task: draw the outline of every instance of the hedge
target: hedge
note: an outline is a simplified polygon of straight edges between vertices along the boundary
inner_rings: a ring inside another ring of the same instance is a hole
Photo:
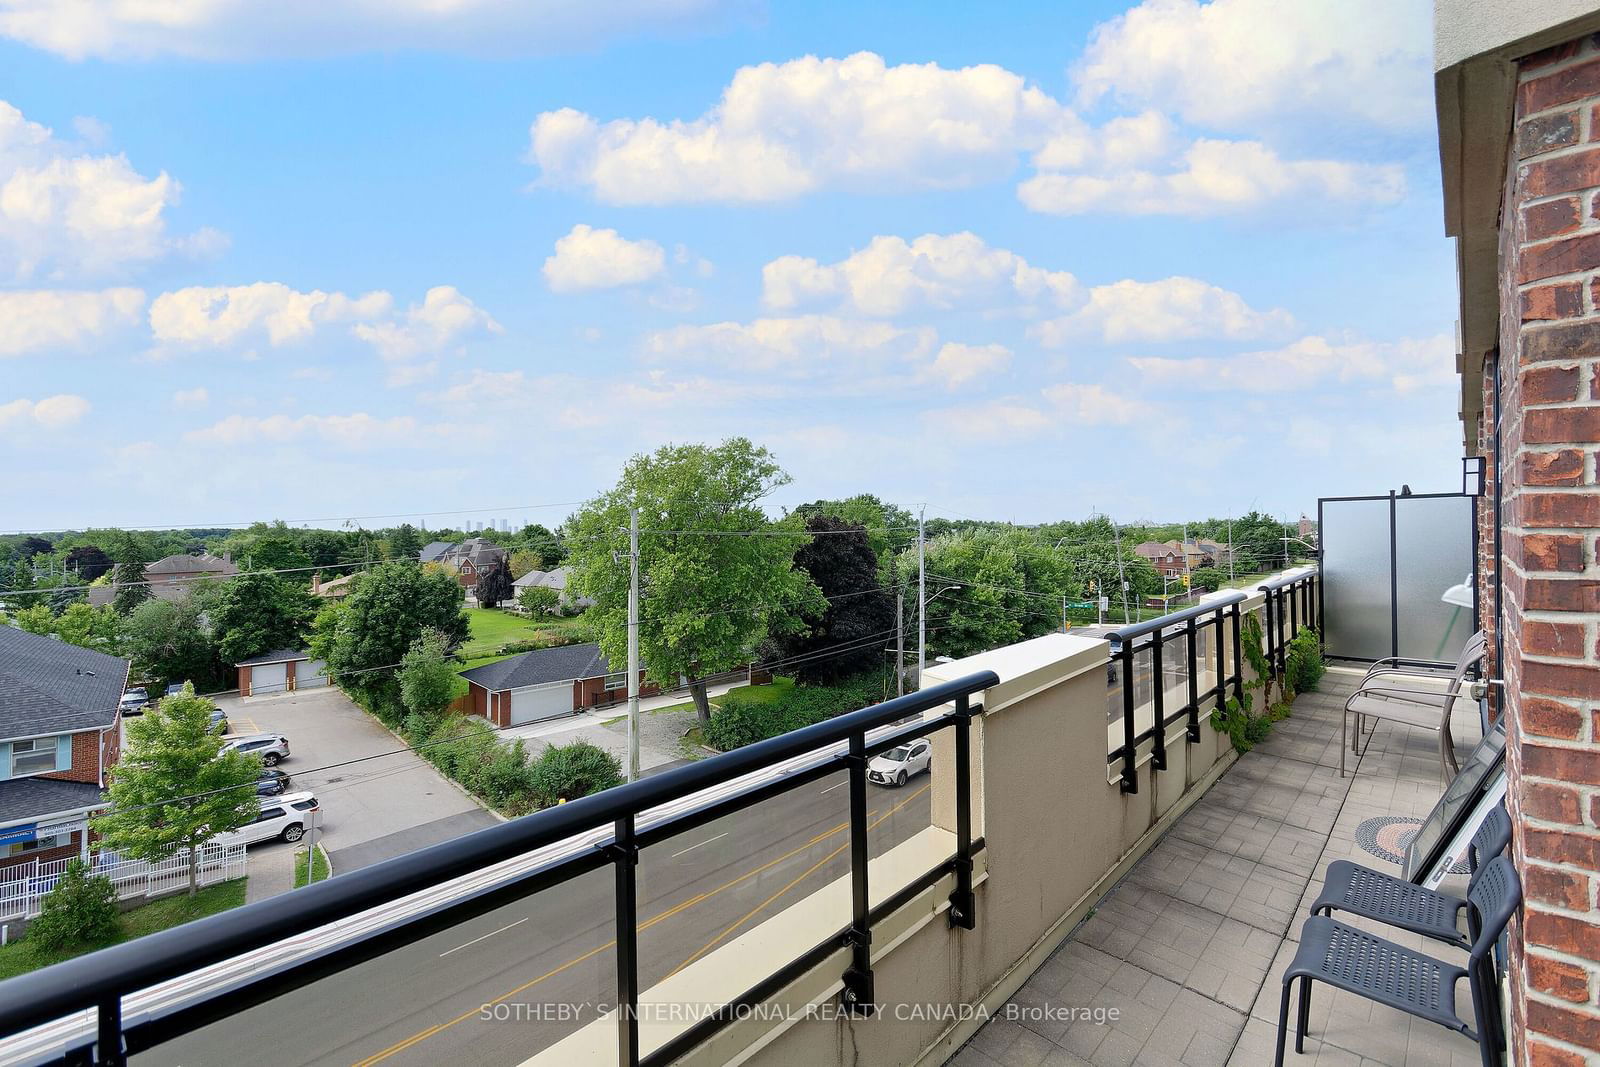
[[[879,703],[883,697],[881,675],[862,675],[831,686],[794,686],[774,700],[768,692],[753,694],[741,689],[733,690],[719,699],[720,706],[704,729],[704,739],[709,745],[722,751],[728,751]]]

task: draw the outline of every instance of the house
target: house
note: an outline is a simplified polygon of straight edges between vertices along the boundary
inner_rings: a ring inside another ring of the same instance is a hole
[[[596,643],[588,643],[531,651],[460,673],[469,685],[469,713],[483,717],[496,727],[514,726],[568,714],[586,707],[614,703],[627,698],[627,671],[614,672]],[[660,688],[645,681],[641,669],[641,695],[656,695]]]
[[[107,775],[121,754],[121,724],[119,703],[130,672],[128,660],[9,627],[0,627],[0,880],[6,868],[34,860],[58,860],[88,853],[88,816],[103,805]]]
[[[325,661],[314,659],[308,651],[275,650],[236,663],[239,693],[243,697],[266,695],[322,687],[329,684]]]
[[[1184,572],[1184,560],[1177,541],[1163,542],[1148,541],[1136,545],[1133,550],[1134,554],[1146,560],[1161,574],[1166,577],[1176,577]]]
[[[1202,567],[1214,567],[1221,563],[1225,566],[1232,548],[1214,541],[1199,539],[1180,541],[1175,539],[1164,542],[1147,541],[1135,546],[1134,553],[1150,562],[1155,569],[1165,577],[1173,578]]]
[[[311,590],[314,596],[326,599],[342,599],[348,596],[352,590],[352,586],[355,573],[351,573],[322,582],[320,574],[313,576]]]
[[[519,596],[523,590],[530,588],[551,588],[559,594],[559,603],[563,609],[585,609],[594,605],[592,598],[583,597],[573,598],[567,591],[571,568],[563,566],[550,571],[532,570],[514,581],[514,597]]]
[[[226,553],[220,557],[204,552],[192,555],[181,553],[170,555],[146,565],[142,573],[153,597],[170,601],[181,600],[197,582],[207,579],[226,578],[240,573],[240,569]],[[107,585],[93,587],[87,592],[90,606],[100,607],[112,603],[121,587],[114,582]]]
[[[445,554],[455,547],[452,542],[444,541],[432,541],[419,551],[419,563],[439,562]]]
[[[473,588],[481,576],[507,558],[506,549],[482,537],[468,539],[458,544],[448,546],[446,550],[433,560],[424,560],[424,562],[436,562],[454,571],[461,586],[465,589]]]

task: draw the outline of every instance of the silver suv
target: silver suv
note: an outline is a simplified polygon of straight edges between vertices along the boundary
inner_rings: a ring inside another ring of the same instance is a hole
[[[263,734],[238,735],[224,738],[222,751],[238,751],[259,756],[266,767],[272,767],[290,755],[289,740],[281,735],[262,733]]]

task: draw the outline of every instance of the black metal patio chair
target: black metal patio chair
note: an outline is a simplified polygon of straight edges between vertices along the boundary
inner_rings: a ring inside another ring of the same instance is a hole
[[[1310,908],[1311,915],[1330,915],[1335,911],[1351,913],[1469,950],[1475,933],[1470,927],[1471,912],[1467,898],[1431,890],[1401,878],[1345,860],[1330,863],[1321,892]],[[1497,804],[1489,811],[1468,846],[1468,861],[1472,876],[1467,892],[1490,860],[1504,852],[1512,838],[1511,821],[1503,806]],[[1460,930],[1459,918],[1464,911],[1469,917],[1468,931]]]
[[[1318,981],[1437,1024],[1473,1039],[1478,1044],[1483,1067],[1501,1067],[1506,1038],[1501,1023],[1493,948],[1522,901],[1522,886],[1510,859],[1502,854],[1483,866],[1467,898],[1476,934],[1464,969],[1323,916],[1308,918],[1302,928],[1300,946],[1283,979],[1274,1067],[1283,1066],[1292,983],[1300,979],[1295,1048],[1301,1054],[1309,1022],[1312,982]],[[1475,1024],[1463,1023],[1456,1012],[1456,986],[1463,977],[1468,980]]]

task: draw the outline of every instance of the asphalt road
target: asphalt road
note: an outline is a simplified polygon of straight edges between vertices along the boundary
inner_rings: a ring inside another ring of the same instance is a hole
[[[420,848],[437,840],[494,824],[497,820],[440,775],[430,764],[401,744],[338,689],[327,687],[279,695],[249,698],[222,696],[215,699],[228,715],[231,733],[276,732],[290,739],[291,755],[279,768],[292,776],[290,790],[314,792],[323,808],[316,841],[329,851],[336,872],[346,871]],[[265,850],[289,848],[274,841],[251,846],[252,857]]]
[[[501,909],[191,1034],[135,1059],[138,1064],[329,1064],[352,1065],[516,1064],[594,1018],[615,997],[613,874],[608,868]],[[842,773],[647,850],[639,867],[640,979],[644,988],[848,871],[848,793]],[[868,786],[872,853],[880,853],[930,824],[929,779],[921,775],[899,790]],[[481,1008],[493,1004],[500,1019],[483,1019]]]

